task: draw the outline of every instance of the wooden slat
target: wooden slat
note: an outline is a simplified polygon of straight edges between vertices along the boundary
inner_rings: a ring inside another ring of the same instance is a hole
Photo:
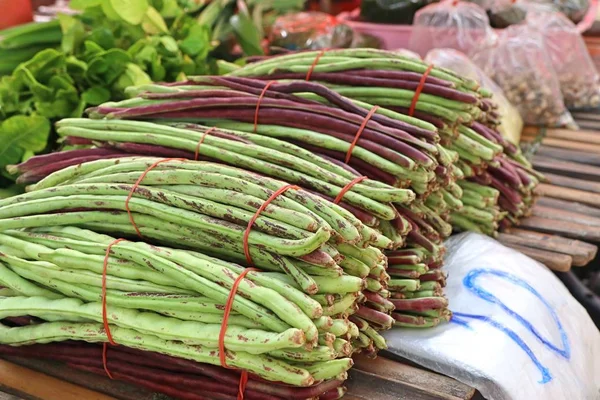
[[[573,117],[573,118],[578,119],[592,121],[600,121],[600,114],[596,112],[591,112],[582,111],[578,112],[570,112]]]
[[[544,173],[549,172],[573,177],[581,179],[589,179],[595,181],[600,180],[600,167],[584,165],[574,162],[556,160],[536,155],[533,158],[533,166],[538,170]]]
[[[475,390],[469,386],[462,383],[454,379],[434,372],[423,370],[422,368],[409,365],[403,362],[398,362],[385,357],[380,356],[375,361],[360,354],[354,356],[355,364],[354,368],[369,373],[399,382],[403,382],[408,385],[413,385],[421,388],[425,388],[432,393],[445,394],[450,398],[469,399],[474,395]]]
[[[551,138],[561,139],[582,142],[592,144],[596,144],[600,145],[600,133],[595,131],[591,131],[581,130],[576,131],[564,129],[548,129],[545,133],[546,137]]]
[[[572,222],[584,225],[590,227],[600,227],[600,218],[589,217],[584,214],[548,207],[540,205],[535,205],[532,210],[532,216],[535,216],[552,219],[560,221],[565,221]]]
[[[114,400],[114,398],[52,377],[17,365],[4,360],[0,360],[0,390],[6,391],[24,397],[36,399],[47,400]]]
[[[572,257],[568,255],[524,246],[515,244],[506,243],[505,245],[518,251],[542,263],[552,270],[563,272],[566,272],[570,270],[572,265]]]
[[[600,193],[600,182],[596,182],[563,176],[561,175],[550,173],[544,173],[545,177],[549,179],[550,183],[556,186],[575,189],[582,190],[595,193]]]
[[[597,253],[597,246],[592,245],[581,241],[564,238],[558,236],[523,230],[513,228],[505,232],[498,234],[497,240],[506,245],[510,244],[515,245],[519,245],[564,254],[571,256],[573,265],[576,266],[585,266],[594,258]]]
[[[112,380],[107,377],[89,373],[69,367],[62,363],[47,360],[13,357],[4,357],[14,364],[32,371],[37,371],[51,376],[60,382],[68,383],[80,386],[94,391],[106,395],[103,399],[113,398],[121,400],[152,400],[156,398],[155,394],[145,389],[120,381]],[[44,397],[41,400],[51,400]],[[3,381],[1,374],[0,376],[0,382]]]
[[[576,122],[579,127],[584,130],[595,131],[596,131],[600,130],[600,121],[582,120],[577,120]]]
[[[600,194],[596,193],[591,193],[586,191],[561,187],[553,185],[541,183],[536,187],[535,192],[537,195],[578,202],[600,208]]]
[[[594,154],[581,152],[573,150],[561,149],[549,146],[541,145],[536,149],[536,155],[546,158],[558,160],[567,161],[591,165],[600,166],[600,156]]]
[[[593,207],[576,202],[557,199],[549,197],[539,197],[537,200],[537,204],[557,208],[563,209],[563,210],[576,212],[594,217],[600,218],[600,208]]]
[[[359,356],[356,360],[355,367],[349,371],[349,378],[346,384],[349,393],[343,399],[362,400],[470,400],[475,393],[474,389],[455,380],[438,374],[395,362],[382,357],[372,360]]]
[[[579,142],[571,140],[550,138],[547,137],[542,140],[542,144],[558,148],[568,149],[591,153],[600,155],[600,145],[597,145],[583,142]]]
[[[559,221],[552,219],[537,217],[529,217],[522,220],[518,226],[542,232],[544,232],[564,236],[581,240],[595,242],[600,242],[600,228],[590,227],[580,224],[564,221]]]

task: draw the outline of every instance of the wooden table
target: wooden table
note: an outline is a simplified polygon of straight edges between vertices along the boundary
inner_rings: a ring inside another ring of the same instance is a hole
[[[534,167],[545,174],[551,183],[541,183],[535,191],[539,197],[530,217],[523,219],[518,228],[513,228],[499,235],[498,240],[507,246],[512,247],[558,271],[566,272],[573,266],[580,267],[585,266],[598,256],[596,243],[600,243],[600,132],[589,130],[574,131],[563,129],[551,129],[528,127],[523,131],[522,142],[529,146],[534,154],[532,162]],[[588,127],[593,126],[600,130],[600,114],[592,113],[575,113],[579,124]]]
[[[0,361],[0,400],[153,400],[166,397],[121,382],[75,370],[53,362],[9,357]],[[349,400],[471,400],[483,399],[474,389],[451,378],[404,363],[392,360],[390,355],[372,360],[359,356],[355,358],[356,363],[349,373],[349,378],[346,385],[349,390],[344,399]]]

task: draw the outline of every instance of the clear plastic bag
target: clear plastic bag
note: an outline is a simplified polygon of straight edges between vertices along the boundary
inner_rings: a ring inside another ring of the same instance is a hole
[[[370,36],[360,34],[347,25],[339,22],[335,17],[325,13],[319,12],[301,12],[284,15],[277,18],[270,31],[269,40],[271,46],[293,50],[312,50],[330,48],[371,47],[380,48],[378,40]]]
[[[525,24],[510,26],[502,31],[495,45],[479,50],[471,56],[472,60],[492,79],[502,88],[506,97],[519,111],[525,124],[575,128],[576,126],[564,103],[558,79],[555,73],[550,59],[546,52],[542,35],[539,31]]]
[[[545,48],[558,78],[565,103],[568,108],[594,108],[600,106],[600,78],[583,40],[574,23],[561,13],[557,12],[537,12],[528,14],[527,23],[533,28],[540,30],[543,35]]]
[[[418,11],[415,17],[410,42],[410,49],[417,52],[422,56],[426,55],[429,50],[436,48],[450,48],[458,50],[469,55],[473,50],[481,46],[487,46],[494,42],[497,36],[490,26],[488,17],[484,9],[473,3],[450,0],[446,0],[439,3],[432,4]]]
[[[514,144],[519,143],[523,125],[523,121],[518,111],[505,96],[501,88],[464,54],[454,49],[434,49],[429,52],[425,58],[425,62],[441,67],[449,69],[459,74],[464,77],[475,80],[484,88],[494,93],[492,99],[498,107],[497,111],[500,116],[500,124],[497,128],[500,133]]]

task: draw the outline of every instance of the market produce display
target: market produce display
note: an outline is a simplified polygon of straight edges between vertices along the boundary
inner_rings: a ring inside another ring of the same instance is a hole
[[[296,398],[341,398],[352,355],[358,351],[374,356],[387,346],[380,332],[392,327],[429,328],[451,319],[444,294],[443,241],[454,231],[471,230],[492,235],[528,213],[533,203],[533,190],[540,178],[516,147],[496,130],[501,119],[490,92],[458,74],[397,53],[366,49],[347,49],[294,53],[282,56],[252,57],[244,67],[221,62],[225,75],[188,75],[177,83],[143,83],[125,90],[130,99],[104,102],[86,110],[88,118],[66,118],[56,123],[56,133],[67,149],[9,165],[8,172],[28,188],[27,193],[0,200],[0,319],[0,345],[19,346],[51,343],[46,357],[71,363],[68,352],[81,353],[87,361],[72,362],[80,368],[121,378],[132,367],[131,354],[138,354],[150,377],[159,360],[190,377],[180,390],[187,393],[208,377],[223,377],[193,398],[215,397],[222,383],[239,379],[242,398]],[[171,375],[152,382],[142,376],[130,375],[129,379],[168,394]],[[0,354],[31,354],[33,347],[0,348]],[[70,341],[103,343],[105,357],[91,359],[101,348]],[[263,380],[278,383],[268,389]]]

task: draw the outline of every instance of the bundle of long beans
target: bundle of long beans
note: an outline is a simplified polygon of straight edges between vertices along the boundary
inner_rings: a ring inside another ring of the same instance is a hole
[[[257,210],[284,182],[220,164],[175,160],[158,163],[159,158],[132,157],[95,160],[61,169],[46,176],[26,193],[0,202],[0,283],[15,292],[0,299],[3,317],[35,316],[46,320],[41,326],[2,329],[0,343],[15,345],[63,340],[105,341],[107,336],[102,327],[101,297],[103,254],[114,239],[94,232],[108,232],[132,238],[137,232],[147,240],[203,253],[157,247],[149,244],[124,242],[113,246],[106,284],[110,322],[115,340],[129,346],[215,364],[220,359],[214,349],[228,291],[244,267],[221,260],[244,262],[243,230]],[[278,197],[258,216],[248,237],[248,250],[254,266],[270,272],[250,272],[239,288],[225,343],[228,350],[266,356],[262,363],[233,363],[263,378],[299,386],[310,386],[316,381],[334,379],[343,381],[351,362],[348,357],[358,350],[373,355],[386,344],[377,331],[392,327],[385,256],[377,246],[387,247],[390,241],[339,206],[304,190],[290,190]],[[177,319],[191,322],[185,326],[177,323]],[[145,171],[141,186],[135,183]],[[73,226],[93,229],[86,232]],[[202,353],[196,346],[209,349]]]
[[[414,109],[414,116],[435,126],[438,130],[443,147],[459,154],[454,165],[461,171],[454,174],[460,178],[465,177],[481,186],[494,188],[499,192],[492,203],[482,207],[466,206],[447,200],[454,200],[449,196],[444,196],[452,211],[451,223],[459,230],[473,230],[494,235],[500,224],[507,225],[518,223],[518,219],[530,211],[533,200],[533,189],[542,177],[533,170],[518,148],[503,138],[495,128],[499,122],[496,107],[486,91],[479,89],[476,83],[462,78],[451,71],[440,68],[432,68],[427,78],[419,85],[429,66],[420,61],[389,52],[374,50],[360,49],[356,50],[333,50],[322,53],[311,52],[268,58],[233,71],[229,75],[237,77],[250,77],[262,80],[310,79],[324,84],[334,91],[351,99],[356,104],[367,107],[371,104],[376,104],[402,114],[407,114],[418,87],[422,90]],[[467,197],[481,200],[479,190],[469,190]],[[457,195],[460,190],[455,190],[452,194]],[[482,188],[485,195],[490,193]]]
[[[233,282],[243,267],[195,252],[160,247],[141,242],[121,242],[112,247],[106,279],[106,316],[112,339],[123,346],[150,351],[208,364],[220,365],[219,333],[224,314],[223,307]],[[16,327],[0,324],[0,343],[13,346],[74,340],[90,342],[107,342],[109,331],[103,326],[102,279],[101,271],[106,247],[115,238],[72,227],[53,227],[22,231],[7,230],[1,234],[0,279],[3,285],[15,292],[0,298],[0,318],[37,317],[40,323]],[[356,348],[352,341],[358,342],[361,331],[341,314],[331,317],[319,303],[276,274],[250,272],[237,289],[241,295],[235,298],[224,341],[228,366],[246,370],[263,379],[304,387],[332,379],[343,381],[352,362],[349,357]],[[346,296],[358,293],[357,281],[338,279],[337,289]],[[363,335],[373,333],[368,328]]]

